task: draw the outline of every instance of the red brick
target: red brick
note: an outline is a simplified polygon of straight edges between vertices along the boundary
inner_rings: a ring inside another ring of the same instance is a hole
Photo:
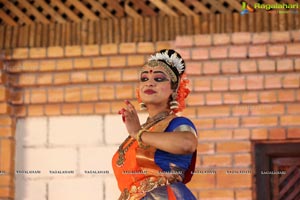
[[[286,139],[286,133],[284,128],[272,128],[274,129],[270,129],[269,132],[269,139],[272,140],[282,140]]]
[[[14,189],[13,191],[12,187],[1,187],[0,192],[0,199],[1,197],[6,199],[9,198],[14,198]]]
[[[28,115],[31,116],[44,116],[44,106],[42,105],[29,105],[28,108]]]
[[[262,91],[264,92],[259,92],[260,100],[260,102],[265,103],[273,102],[277,102],[277,96],[276,91]]]
[[[209,62],[205,62],[203,65],[203,74],[219,74],[220,72],[220,62],[216,62],[213,61]]]
[[[92,68],[91,65],[91,59],[89,58],[76,58],[78,59],[74,59],[74,68],[77,69],[87,69]]]
[[[214,121],[212,120],[214,119],[209,119],[205,118],[207,119],[194,119],[193,121],[195,125],[198,130],[201,129],[206,129],[213,128]]]
[[[63,57],[64,55],[64,49],[63,47],[59,47],[55,46],[56,47],[48,47],[47,50],[47,57],[53,58],[54,57]]]
[[[228,140],[232,139],[232,131],[229,129],[223,129],[219,130],[202,130],[199,135],[199,139],[202,141],[213,140],[211,141],[222,140]]]
[[[116,82],[121,81],[121,71],[119,70],[109,70],[105,71],[105,76],[104,74],[105,81],[111,82],[115,82],[116,80]]]
[[[119,110],[123,107],[124,107],[124,101],[123,100],[121,101],[111,101],[111,107],[110,105],[111,109],[111,113],[115,114],[118,113]],[[133,101],[132,103],[134,103]],[[137,107],[136,105],[135,107]]]
[[[246,105],[236,105],[232,107],[232,115],[235,116],[242,116],[249,115],[249,110],[250,106]]]
[[[0,127],[0,137],[12,137],[13,136],[13,132],[11,127]],[[1,168],[1,164],[0,166]]]
[[[81,103],[80,105],[79,103],[79,107],[78,109],[80,114],[93,114],[94,112],[94,104],[88,103]]]
[[[186,102],[188,106],[204,105],[205,103],[204,95],[202,94],[190,94],[188,97]]]
[[[281,104],[259,104],[261,105],[250,106],[250,109],[251,115],[277,115],[284,114],[285,110],[285,105]]]
[[[80,46],[66,46],[65,49],[65,55],[68,56],[81,56],[82,52],[82,47]]]
[[[249,44],[251,41],[251,33],[241,32],[237,32],[233,33],[231,37],[232,37],[232,43],[235,44]]]
[[[34,60],[30,60],[26,61],[23,61],[22,70],[22,71],[27,72],[29,72],[38,71],[39,67],[39,62]]]
[[[121,43],[119,47],[119,50],[121,54],[133,54],[137,52],[137,47],[136,43]]]
[[[42,58],[46,57],[46,48],[30,48],[29,53],[29,57],[32,58]]]
[[[295,59],[295,69],[296,71],[300,71],[300,59]]]
[[[12,53],[12,58],[15,59],[24,59],[29,57],[29,49],[27,48],[15,48]]]
[[[197,109],[198,116],[201,117],[211,117],[224,116],[229,116],[230,114],[230,107],[228,106],[199,106]]]
[[[270,126],[274,126],[278,125],[278,121],[276,116],[272,117],[265,116],[262,116],[258,117],[246,117],[242,118],[241,122],[241,126],[244,127],[249,127]]]
[[[282,116],[280,117],[281,125],[285,126],[300,125],[300,115],[284,115],[286,116]],[[289,131],[288,133],[288,137],[290,135]]]
[[[250,189],[246,190],[236,190],[235,192],[236,200],[253,200],[254,198],[252,196],[252,192],[253,194],[252,190],[248,190]]]
[[[231,46],[229,49],[229,57],[232,58],[246,58],[248,53],[247,51],[247,47],[245,46]]]
[[[0,170],[9,173],[10,171],[10,174],[14,172],[12,172],[13,166],[12,168],[13,163],[14,153],[14,148],[15,144],[14,140],[10,139],[1,139],[0,144],[1,149],[0,154],[0,160],[1,164],[0,166]]]
[[[240,154],[235,154],[233,158],[234,166],[237,166],[250,167],[252,163],[251,160],[251,154],[249,153],[244,153]]]
[[[48,98],[48,102],[53,103],[63,102],[64,98],[64,90],[61,88],[48,88],[47,93]]]
[[[267,55],[267,49],[265,45],[260,45],[256,46],[250,46],[249,49],[249,57],[266,57]]]
[[[240,95],[237,93],[224,93],[223,95],[223,99],[225,104],[239,104],[240,102]]]
[[[214,154],[215,152],[215,146],[213,142],[209,143],[211,142],[202,142],[198,144],[197,149],[197,153],[201,155],[208,154]]]
[[[177,36],[175,41],[175,45],[177,48],[180,47],[189,47],[193,46],[194,42],[194,40],[193,36]]]
[[[191,60],[191,49],[189,48],[184,48],[180,49],[181,48],[177,49],[177,51],[181,56],[184,60]]]
[[[285,74],[283,78],[283,87],[286,88],[300,88],[300,75],[298,74]]]
[[[243,76],[232,76],[229,81],[230,85],[229,86],[230,90],[244,90],[246,88],[245,77]]]
[[[218,105],[222,104],[222,97],[221,93],[207,93],[206,96],[205,101],[206,99],[206,104],[209,105]]]
[[[61,115],[61,105],[59,104],[49,104],[45,105],[45,114],[48,116],[57,116]]]
[[[242,73],[246,73],[257,72],[257,66],[256,61],[248,60],[250,61],[241,61],[240,64],[240,70]]]
[[[252,43],[255,44],[262,44],[269,43],[270,41],[271,36],[269,35],[271,35],[270,32],[263,32],[259,33],[253,33],[253,39]]]
[[[54,84],[65,84],[70,82],[70,74],[68,73],[56,73],[58,74],[54,74]]]
[[[224,34],[215,34],[211,35],[213,36],[213,45],[221,45],[230,44],[231,40],[230,39],[230,34],[226,34],[222,33]]]
[[[7,116],[0,116],[0,126],[7,126],[12,125],[13,122],[11,117]]]
[[[124,56],[110,56],[109,59],[109,66],[112,67],[122,67],[126,66],[126,57]]]
[[[110,100],[115,98],[115,93],[114,88],[108,85],[102,85],[98,88],[100,100]]]
[[[23,105],[19,106],[15,106],[12,108],[13,112],[14,115],[18,117],[26,117],[27,115],[27,107]]]
[[[122,81],[137,81],[139,79],[140,69],[123,69],[122,72]]]
[[[218,128],[232,128],[236,127],[235,128],[239,126],[239,119],[237,118],[230,117],[230,118],[228,117],[226,118],[220,118],[215,120],[215,127]]]
[[[135,94],[135,89],[134,91],[133,85],[126,85],[122,84],[124,85],[118,85],[114,86],[116,87],[116,98],[119,99],[130,99],[134,98]]]
[[[271,56],[281,56],[285,55],[285,46],[283,45],[269,45],[268,48],[268,55]]]
[[[265,75],[265,88],[268,89],[277,88],[281,88],[282,86],[282,76],[280,75]]]
[[[62,114],[65,115],[71,115],[78,114],[78,104],[63,104],[62,107]]]
[[[251,147],[250,142],[242,141],[233,141],[231,142],[221,142],[217,143],[216,150],[217,148],[217,152],[227,153],[231,153],[240,152],[238,153],[245,152],[250,152]]]
[[[19,77],[18,85],[22,86],[31,85],[35,85],[36,79],[36,78],[35,74],[21,74]]]
[[[250,130],[248,129],[234,129],[233,134],[233,138],[236,139],[249,139],[250,137]]]
[[[259,72],[275,72],[275,61],[271,60],[259,60],[258,63],[258,68]]]
[[[291,41],[298,42],[300,41],[300,31],[298,30],[292,30],[291,32],[290,30],[291,36]]]
[[[189,62],[185,64],[187,65],[185,66],[188,66],[185,71],[187,74],[188,75],[200,75],[202,72],[202,63],[196,62]]]
[[[94,70],[90,71],[90,70],[87,72],[87,76],[88,82],[103,82],[104,80],[104,72],[101,70]]]
[[[210,50],[210,58],[227,58],[228,56],[228,47],[223,47],[217,46],[219,47],[211,47]]]
[[[97,68],[108,67],[108,57],[101,57],[97,58],[93,58],[92,60],[92,64],[93,68]]]
[[[232,161],[231,160],[231,155],[227,155],[221,154],[223,155],[211,155],[203,156],[203,158],[202,156],[203,166],[213,167],[217,167],[222,166],[222,167],[226,166],[230,166]]]
[[[197,46],[208,46],[212,45],[212,35],[210,34],[202,34],[200,35],[195,35],[194,38],[194,44]]]
[[[271,32],[271,42],[273,43],[286,42],[290,42],[291,40],[290,36],[290,32],[286,31],[282,32],[277,32],[273,31],[275,32]]]
[[[142,53],[153,54],[155,51],[154,43],[150,42],[141,42],[137,44],[137,53]]]
[[[209,57],[208,48],[195,48],[191,50],[191,54],[192,54],[191,56],[193,60],[199,60],[197,59],[201,60],[208,59]]]
[[[68,70],[72,70],[73,68],[73,60],[71,59],[60,59],[58,60],[57,61],[56,66],[56,70],[61,70],[63,71]]]
[[[197,189],[201,188],[203,189],[214,188],[215,186],[215,174],[205,174],[200,172],[202,171],[198,170],[197,170],[194,175],[191,181],[191,182],[188,183],[188,187],[191,189]],[[204,169],[203,171],[205,171]]]
[[[210,79],[202,78],[200,79],[195,79],[193,82],[193,90],[196,91],[210,91],[211,89],[211,83]]]
[[[65,94],[64,100],[67,102],[77,102],[81,101],[81,89],[78,87],[67,87],[69,88],[65,88],[65,91],[64,96]]]
[[[76,72],[72,72],[71,75],[71,82],[74,83],[82,83],[87,81],[87,75],[86,71],[74,71]]]
[[[81,100],[84,101],[97,101],[98,99],[98,90],[97,86],[89,86],[87,87],[82,87],[81,92]]]
[[[292,138],[299,139],[300,137],[300,128],[290,128],[288,129],[287,138],[291,138],[292,140]]]
[[[228,78],[224,78],[220,77],[218,78],[216,78],[212,79],[212,90],[215,91],[224,91],[228,90]]]
[[[0,184],[2,187],[5,186],[13,187],[13,179],[14,177],[8,173],[12,171],[13,170],[9,169],[11,171],[7,171],[1,170],[5,173],[3,175],[1,172],[0,180]],[[9,160],[8,161],[4,161],[4,162],[8,163],[12,162]],[[1,195],[0,198],[2,197]],[[9,159],[11,159],[10,157]],[[7,195],[6,197],[8,197]]]
[[[95,104],[95,113],[100,114],[105,114],[110,113],[110,108],[111,110],[110,105],[110,103],[103,102],[99,102]]]
[[[288,71],[293,71],[293,61],[290,59],[279,59],[281,60],[277,60],[277,71],[281,72]]]
[[[195,118],[196,116],[196,109],[193,107],[187,107],[182,111],[182,115],[185,116],[192,118]]]
[[[156,51],[158,51],[162,49],[169,49],[173,48],[173,42],[171,41],[157,41],[156,44]]]
[[[246,85],[247,83],[247,89],[252,90],[259,89],[263,89],[264,77],[261,75],[251,75],[247,76]]]
[[[127,65],[130,66],[136,66],[140,67],[144,65],[146,63],[145,56],[137,55],[130,55],[132,56],[128,56],[127,59]],[[126,66],[126,65],[125,61],[126,62],[124,59],[124,63],[120,66]],[[120,63],[121,65],[121,62]]]
[[[108,55],[117,54],[118,52],[118,44],[103,44],[103,46],[102,44],[100,48],[101,50],[101,54],[104,55]]]
[[[31,92],[31,103],[46,103],[47,101],[47,94],[45,89],[32,89]]]
[[[268,137],[268,133],[267,129],[263,129],[264,128],[260,129],[253,129],[251,135],[251,139],[254,140],[266,140]]]
[[[99,45],[84,45],[83,48],[83,54],[84,56],[88,56],[99,55]]]
[[[227,74],[237,73],[239,72],[238,69],[238,62],[236,61],[223,61],[221,65],[221,69],[222,73]]]
[[[37,84],[40,85],[51,85],[53,80],[53,75],[49,73],[40,73],[42,74],[38,74],[36,78]]]
[[[290,114],[300,114],[300,104],[298,103],[294,104],[287,104],[287,113]]]
[[[213,189],[215,190],[204,190],[199,192],[199,199],[204,200],[230,200],[234,199],[234,191],[232,190],[219,190]]]
[[[252,183],[251,181],[252,177],[252,174],[250,173],[235,173],[237,174],[230,173],[226,174],[225,172],[219,172],[221,173],[217,173],[217,187],[220,188],[250,188]],[[244,169],[244,171],[251,171],[248,169]],[[236,169],[231,169],[228,171],[233,171]],[[238,169],[237,169],[236,171],[242,171]]]
[[[5,101],[6,99],[6,95],[7,97],[6,92],[6,88],[1,85],[0,88],[0,101]]]
[[[291,90],[280,90],[282,91],[278,91],[278,101],[281,102],[290,102],[295,101],[295,91]]]

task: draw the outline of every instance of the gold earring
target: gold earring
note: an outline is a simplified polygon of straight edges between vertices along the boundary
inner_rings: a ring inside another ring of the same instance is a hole
[[[139,102],[140,110],[144,111],[147,110],[146,104],[142,102],[140,104]]]
[[[172,110],[177,109],[179,108],[179,104],[177,100],[176,101],[177,95],[176,91],[175,93],[174,91],[172,94],[172,102],[171,100],[169,104],[170,106],[171,111]]]

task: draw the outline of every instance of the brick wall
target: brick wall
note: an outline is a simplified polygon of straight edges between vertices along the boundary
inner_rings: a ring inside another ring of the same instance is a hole
[[[251,144],[255,141],[277,141],[286,142],[300,140],[300,30],[289,32],[255,33],[242,33],[186,36],[177,37],[175,41],[151,43],[132,43],[110,44],[98,46],[77,46],[38,48],[21,48],[3,51],[1,64],[0,111],[0,127],[1,131],[0,148],[0,169],[4,172],[0,177],[0,198],[13,198],[20,199],[22,195],[30,199],[58,199],[64,192],[65,198],[80,199],[82,194],[88,194],[91,199],[114,199],[118,194],[112,174],[92,175],[84,173],[84,169],[99,168],[111,171],[110,160],[112,154],[126,134],[124,127],[114,126],[121,123],[117,112],[125,99],[134,100],[137,77],[140,67],[147,60],[147,56],[157,50],[164,48],[174,48],[181,53],[187,64],[187,71],[190,82],[191,93],[187,100],[187,108],[182,114],[192,119],[198,128],[199,136],[197,171],[192,182],[188,185],[199,199],[253,199],[253,173],[248,173],[253,167]],[[74,174],[62,175],[48,175],[51,167],[62,170],[74,170]],[[16,174],[14,170],[42,170],[41,174]],[[233,170],[242,170],[246,173],[228,174]],[[14,154],[16,150],[16,167],[14,167]],[[140,114],[145,120],[145,114]],[[204,173],[205,170],[213,173]],[[92,186],[86,189],[85,185]]]

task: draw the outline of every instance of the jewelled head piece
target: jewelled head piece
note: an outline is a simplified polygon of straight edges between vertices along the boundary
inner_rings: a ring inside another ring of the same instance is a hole
[[[152,55],[151,55],[148,61],[147,65],[151,67],[161,66],[164,67],[171,79],[172,83],[172,87],[173,89],[177,89],[179,81],[180,81],[180,75],[184,73],[185,68],[185,64],[184,61],[179,54],[175,51],[171,49],[164,49]]]

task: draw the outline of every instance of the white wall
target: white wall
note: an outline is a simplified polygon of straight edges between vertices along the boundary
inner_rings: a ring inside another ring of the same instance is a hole
[[[127,136],[126,129],[119,115],[108,115],[104,116],[71,116],[49,117],[27,118],[17,120],[16,141],[16,200],[108,200],[117,199],[120,193],[118,189],[111,165],[111,160],[119,145]],[[54,174],[49,171],[67,171],[72,173],[58,174]],[[93,174],[85,173],[90,170],[99,171],[99,173]],[[142,122],[147,118],[144,114],[140,116]],[[25,173],[31,171],[40,171],[40,173]]]

